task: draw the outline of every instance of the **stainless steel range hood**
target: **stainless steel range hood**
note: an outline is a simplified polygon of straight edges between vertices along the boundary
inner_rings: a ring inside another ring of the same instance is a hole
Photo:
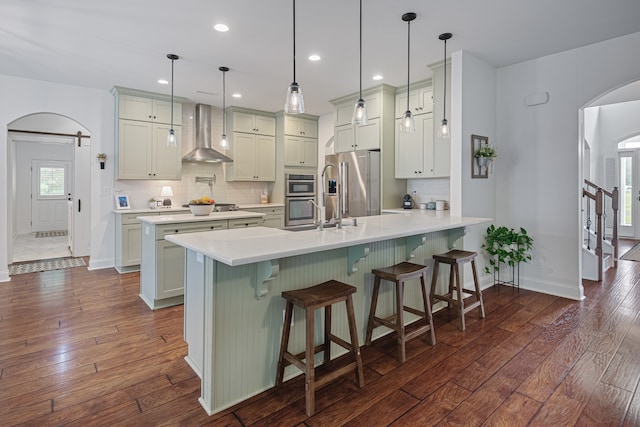
[[[184,156],[181,160],[191,162],[207,162],[211,163],[230,162],[234,161],[225,155],[211,148],[211,106],[204,104],[196,104],[195,111],[196,115],[195,119],[196,135],[196,148]]]

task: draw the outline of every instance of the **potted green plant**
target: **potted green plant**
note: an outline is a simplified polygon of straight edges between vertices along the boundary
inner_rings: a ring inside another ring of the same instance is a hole
[[[497,157],[497,150],[493,147],[487,144],[483,145],[476,151],[474,156],[480,168],[488,167],[487,166],[492,160]]]
[[[533,240],[522,227],[517,231],[512,228],[508,228],[504,226],[496,227],[491,224],[486,231],[485,242],[482,247],[490,257],[488,266],[485,266],[485,273],[489,274],[493,271],[494,279],[497,274],[499,282],[499,272],[501,263],[513,268],[521,263],[530,261],[532,257]]]

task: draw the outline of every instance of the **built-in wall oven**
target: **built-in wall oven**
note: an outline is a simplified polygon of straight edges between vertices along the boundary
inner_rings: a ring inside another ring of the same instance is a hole
[[[316,201],[316,175],[312,174],[285,174],[285,226],[296,226],[300,225],[313,224],[316,218],[316,207],[307,201],[311,200]]]

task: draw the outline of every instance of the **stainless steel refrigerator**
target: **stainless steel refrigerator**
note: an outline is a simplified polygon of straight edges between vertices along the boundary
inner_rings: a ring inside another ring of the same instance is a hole
[[[380,173],[381,169],[380,160],[380,151],[374,151],[362,150],[325,156],[325,164],[332,164],[342,169],[343,180],[342,187],[343,192],[342,199],[342,205],[343,217],[357,217],[373,215],[379,215],[381,209],[380,196],[381,182]],[[324,182],[324,195],[325,219],[337,218],[338,193],[338,171],[334,168],[328,167],[321,178]]]

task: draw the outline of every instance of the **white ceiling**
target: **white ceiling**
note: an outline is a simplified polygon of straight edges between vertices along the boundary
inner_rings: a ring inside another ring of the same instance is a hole
[[[227,76],[227,104],[278,112],[283,108],[285,91],[292,79],[292,0],[0,0],[0,74],[108,90],[115,85],[168,94],[171,87],[157,84],[159,78],[170,79],[171,65],[165,54],[174,52],[182,58],[175,63],[175,95],[220,107],[222,103],[222,76],[218,66],[231,67]],[[431,77],[426,65],[443,60],[443,44],[437,36],[444,32],[454,33],[447,46],[449,52],[464,50],[498,67],[504,66],[640,31],[640,0],[454,0],[437,2],[421,0],[363,0],[363,88],[378,84],[370,79],[377,72],[384,76],[383,82],[395,86],[407,84],[407,24],[400,19],[404,12],[417,12],[417,19],[411,23],[411,81]],[[358,91],[358,0],[298,0],[296,22],[297,80],[303,91],[307,113],[320,115],[332,111],[328,100]],[[212,27],[221,21],[231,28],[227,33],[215,32]],[[322,56],[321,62],[311,62],[306,58],[314,52]],[[242,92],[242,100],[230,99],[233,92]],[[195,91],[211,92],[216,95],[201,94]]]

